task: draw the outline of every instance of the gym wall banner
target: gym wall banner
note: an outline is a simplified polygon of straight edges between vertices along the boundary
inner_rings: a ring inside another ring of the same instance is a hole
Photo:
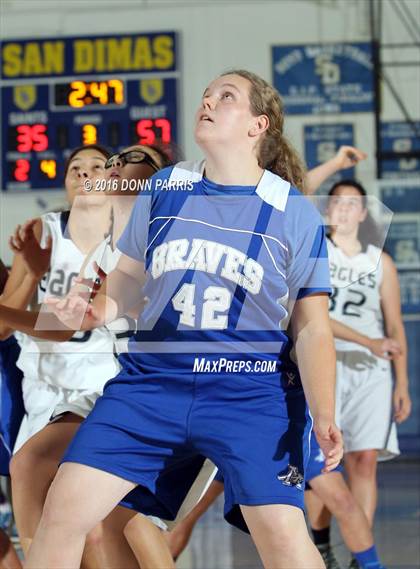
[[[408,269],[420,272],[420,215],[401,214],[395,215],[389,229],[386,241],[386,250],[390,254],[398,269]]]
[[[158,139],[168,142],[177,141],[178,133],[177,101],[178,95],[179,70],[176,32],[164,32],[78,37],[30,39],[9,39],[0,43],[1,60],[0,91],[2,120],[0,180],[2,189],[11,192],[38,189],[62,189],[63,163],[73,147],[85,144],[99,143],[116,150],[131,144],[152,144]]]
[[[401,306],[408,345],[408,374],[410,381],[410,390],[413,406],[411,418],[398,427],[402,452],[420,453],[420,385],[417,380],[420,372],[420,353],[418,349],[420,342],[420,188],[420,179],[378,180],[380,200],[395,213],[385,244],[385,249],[392,257],[397,267],[400,286]]]
[[[354,112],[373,112],[374,86],[372,68],[372,51],[370,43],[327,43],[325,44],[295,45],[282,45],[272,46],[272,68],[273,84],[284,98],[287,114],[331,114]]]
[[[308,168],[311,169],[332,158],[336,153],[339,147],[343,145],[347,145],[354,146],[354,130],[352,124],[321,124],[317,125],[304,125],[304,137],[305,159]],[[336,182],[342,179],[355,177],[355,168],[352,167],[345,170],[341,170],[332,176],[319,188],[318,193],[324,193]]]
[[[420,132],[420,121],[414,122],[415,128],[407,122],[392,121],[388,122],[382,122],[380,132],[382,143],[382,150],[386,152],[401,152],[420,151],[420,139],[415,131]],[[382,179],[403,178],[420,178],[420,159],[413,157],[411,158],[402,158],[391,160],[382,160]]]
[[[379,193],[381,201],[391,210],[395,213],[416,213],[420,214],[420,177],[410,179],[378,180],[379,188]]]
[[[420,193],[420,180],[378,180],[380,199],[394,214],[385,244],[385,249],[391,256],[397,267],[400,279],[402,311],[404,315],[410,315],[420,321]]]

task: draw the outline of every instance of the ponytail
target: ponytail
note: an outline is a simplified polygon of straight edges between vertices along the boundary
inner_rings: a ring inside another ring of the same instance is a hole
[[[267,137],[261,142],[259,160],[260,166],[269,170],[278,175],[289,182],[294,186],[298,188],[304,193],[305,187],[306,169],[299,155],[285,137],[279,136],[276,141],[273,136],[272,142],[270,141],[271,148],[267,149],[269,138]]]

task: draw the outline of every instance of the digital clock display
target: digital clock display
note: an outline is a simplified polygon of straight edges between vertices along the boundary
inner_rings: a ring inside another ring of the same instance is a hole
[[[1,145],[1,188],[7,191],[25,191],[35,189],[63,189],[64,164],[72,149],[80,145],[101,144],[115,152],[131,144],[151,145],[160,140],[167,142],[178,142],[177,101],[179,74],[177,70],[176,45],[176,33],[169,32],[124,36],[100,36],[92,38],[80,38],[29,40],[10,40],[0,43],[4,63],[0,80],[2,121]],[[18,76],[9,53],[17,53],[19,46],[23,58],[35,53],[35,46],[39,46],[40,58],[48,43],[48,58],[39,61],[38,77],[32,58],[30,67],[23,59]],[[23,77],[27,70],[35,75]]]
[[[55,107],[71,107],[76,109],[80,109],[87,106],[91,107],[109,105],[124,105],[125,101],[124,90],[124,82],[118,79],[111,79],[104,81],[96,81],[88,82],[80,80],[76,80],[69,83],[63,83],[55,84],[54,89],[54,103]]]

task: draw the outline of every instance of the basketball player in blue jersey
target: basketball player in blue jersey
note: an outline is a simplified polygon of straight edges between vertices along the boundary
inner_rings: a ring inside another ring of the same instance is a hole
[[[190,460],[192,477],[196,472],[195,458],[206,455],[225,473],[226,518],[240,525],[239,508],[266,567],[290,568],[323,567],[323,562],[308,536],[303,514],[304,477],[311,423],[300,379],[301,375],[314,421],[314,430],[326,457],[325,470],[334,469],[341,457],[341,436],[334,422],[334,351],[328,316],[329,275],[321,217],[313,207],[285,178],[301,183],[297,158],[283,138],[283,106],[277,92],[264,81],[249,72],[237,71],[218,77],[205,91],[197,116],[195,136],[206,156],[205,163],[183,163],[154,175],[152,191],[138,198],[126,230],[118,243],[123,256],[90,305],[77,295],[51,304],[71,330],[79,326],[87,330],[123,315],[143,292],[149,301],[139,319],[139,330],[127,355],[121,357],[122,372],[105,387],[104,393],[72,442],[50,490],[38,530],[28,557],[26,567],[79,567],[86,534],[120,502],[151,514],[174,518],[190,481],[177,478],[177,469]]]
[[[313,495],[326,504],[337,519],[344,541],[355,559],[359,559],[361,567],[380,567],[380,563],[373,547],[373,536],[367,519],[363,511],[354,498],[344,480],[339,468],[329,473],[323,473],[324,457],[315,437],[311,437],[310,455],[305,477],[308,492],[305,497],[312,504]],[[176,560],[187,544],[195,524],[219,495],[223,492],[223,478],[219,472],[207,493],[190,513],[166,536]],[[307,173],[305,188],[308,193],[313,193],[322,182],[330,175],[341,168],[338,164],[348,167],[352,165],[352,157],[363,159],[363,154],[357,149],[350,147],[341,147],[336,156],[330,161]],[[369,345],[371,351],[380,357],[384,357],[383,352],[390,354],[387,358],[399,356],[401,352],[396,341],[389,338],[383,338],[369,339],[364,337],[365,345]],[[318,530],[312,527],[315,542],[318,546],[328,569],[336,569],[338,564],[328,543],[320,542],[327,530]]]

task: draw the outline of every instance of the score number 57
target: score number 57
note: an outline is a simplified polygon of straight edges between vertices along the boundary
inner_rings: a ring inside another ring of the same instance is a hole
[[[169,143],[172,141],[171,124],[170,120],[165,118],[159,118],[157,119],[142,119],[135,123],[135,132],[138,144],[147,145],[154,144],[158,138],[160,140],[164,143]]]

